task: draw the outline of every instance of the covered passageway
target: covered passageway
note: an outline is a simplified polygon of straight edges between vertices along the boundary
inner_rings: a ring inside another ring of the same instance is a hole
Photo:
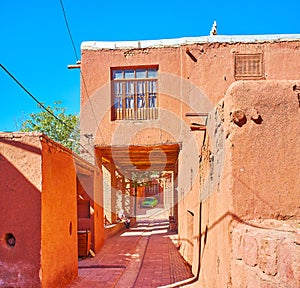
[[[104,172],[104,201],[105,215],[109,222],[116,222],[118,211],[122,208],[128,216],[135,217],[137,216],[141,201],[148,196],[157,197],[160,208],[168,210],[169,216],[177,217],[177,194],[175,193],[177,185],[178,165],[178,158],[181,147],[181,143],[169,143],[171,144],[147,145],[141,145],[107,146],[99,145],[95,146],[95,154],[99,167],[102,167]]]

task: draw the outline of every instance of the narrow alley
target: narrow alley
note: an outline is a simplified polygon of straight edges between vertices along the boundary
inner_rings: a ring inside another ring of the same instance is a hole
[[[108,239],[100,251],[95,257],[89,257],[79,261],[78,278],[67,288],[106,287],[120,287],[124,288],[128,287],[158,287],[178,282],[193,277],[189,267],[184,260],[178,251],[177,246],[177,234],[169,230],[169,223],[167,219],[140,219],[133,227],[122,231]]]

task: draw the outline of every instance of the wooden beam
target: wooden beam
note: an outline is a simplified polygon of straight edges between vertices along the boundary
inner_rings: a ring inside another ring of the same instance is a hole
[[[186,113],[185,116],[188,117],[207,117],[208,115],[208,113],[194,112],[188,112],[190,113]]]
[[[101,157],[104,164],[109,162],[116,166],[118,170],[128,171],[147,170],[149,169],[157,171],[168,170],[172,171],[174,168],[177,161],[178,155],[181,148],[181,144],[175,143],[177,144],[165,144],[149,146],[136,145],[124,146],[102,146],[100,145],[96,146],[96,153],[97,157]]]
[[[67,68],[70,69],[80,69],[81,67],[81,65],[80,64],[77,64],[73,65],[68,65]]]

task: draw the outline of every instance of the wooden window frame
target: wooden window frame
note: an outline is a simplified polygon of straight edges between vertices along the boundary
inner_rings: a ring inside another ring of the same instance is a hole
[[[158,65],[154,66],[146,66],[124,67],[111,68],[111,82],[112,108],[111,119],[112,121],[121,120],[154,120],[158,119],[158,76],[149,78],[149,70],[154,70],[158,73]],[[145,69],[145,78],[137,78],[137,71]],[[133,71],[135,77],[131,78],[125,78],[125,71]],[[120,71],[123,76],[120,78],[114,79],[114,71]],[[144,93],[138,94],[138,84]],[[119,103],[119,105],[115,104]]]

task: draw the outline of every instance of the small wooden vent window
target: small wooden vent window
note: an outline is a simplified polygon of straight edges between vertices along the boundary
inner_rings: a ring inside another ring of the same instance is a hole
[[[264,78],[263,71],[263,57],[262,53],[258,53],[256,54],[235,54],[235,63],[234,71],[236,80],[237,79],[262,79]]]

